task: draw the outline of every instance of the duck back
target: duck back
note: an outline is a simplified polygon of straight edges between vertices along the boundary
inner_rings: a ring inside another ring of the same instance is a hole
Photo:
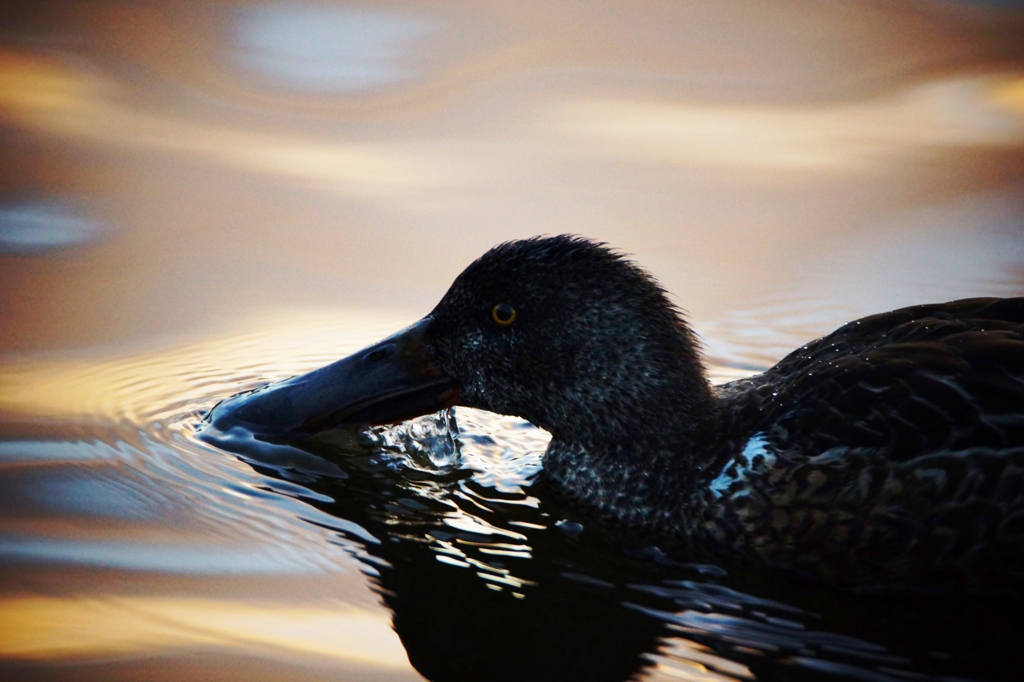
[[[762,375],[719,387],[720,412],[728,417],[724,432],[744,434],[743,441],[730,443],[731,454],[709,469],[704,530],[716,540],[756,554],[768,562],[809,573],[834,583],[871,587],[960,587],[987,589],[1007,583],[1019,584],[1024,571],[1024,298],[967,300],[906,308],[854,321],[791,354]]]

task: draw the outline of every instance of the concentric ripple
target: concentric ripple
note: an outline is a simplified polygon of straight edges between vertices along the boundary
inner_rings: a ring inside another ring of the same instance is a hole
[[[331,362],[408,322],[360,312],[333,310],[254,321],[252,331],[113,358],[60,358],[12,363],[0,368],[0,409],[8,436],[0,445],[0,554],[11,571],[98,571],[132,586],[171,579],[193,599],[232,577],[233,604],[111,596],[110,607],[85,608],[82,601],[0,599],[0,622],[17,624],[20,640],[0,627],[6,656],[93,655],[150,655],[170,641],[250,651],[254,641],[308,653],[314,639],[269,635],[309,617],[337,630],[337,647],[316,644],[316,654],[354,660],[362,655],[343,642],[357,641],[375,665],[404,666],[390,630],[373,625],[390,621],[415,669],[435,679],[686,679],[926,679],[954,668],[999,678],[992,665],[946,656],[951,638],[970,636],[958,612],[931,601],[901,597],[904,615],[919,632],[909,638],[904,622],[878,623],[869,615],[885,605],[802,582],[703,557],[667,557],[653,547],[623,547],[535,482],[549,435],[520,419],[461,408],[390,427],[364,431],[338,430],[295,442],[267,442],[240,430],[219,434],[203,417],[223,398]],[[295,605],[263,607],[268,595],[293,589],[304,580],[315,586]],[[71,612],[110,636],[71,633],[58,624]],[[712,367],[719,380],[751,373],[753,361]],[[145,614],[130,637],[111,624],[111,609],[123,623],[130,613]],[[251,626],[222,616],[227,608],[252,613]],[[208,641],[194,633],[201,621],[211,622]],[[965,651],[987,650],[975,641]]]

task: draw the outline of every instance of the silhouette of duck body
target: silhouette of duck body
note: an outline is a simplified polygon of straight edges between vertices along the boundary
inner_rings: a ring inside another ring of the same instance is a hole
[[[863,585],[963,584],[975,588],[995,587],[1024,574],[1024,298],[1010,299],[975,299],[907,308],[855,321],[791,354],[764,374],[722,386],[719,390],[721,456],[709,469],[718,475],[701,491],[704,510],[697,529],[721,543],[759,555],[769,563],[799,569],[835,583]],[[735,437],[750,433],[745,443]]]
[[[299,436],[338,426],[395,422],[456,404],[521,416],[553,434],[544,459],[543,482],[610,527],[664,545],[701,543],[751,556],[843,586],[892,588],[937,585],[982,589],[1016,583],[1024,573],[1024,299],[973,299],[907,308],[858,320],[798,350],[761,375],[713,388],[705,376],[695,335],[655,280],[619,254],[585,239],[561,236],[508,242],[489,251],[462,272],[432,312],[415,325],[330,366],[224,402],[213,414],[263,434]]]

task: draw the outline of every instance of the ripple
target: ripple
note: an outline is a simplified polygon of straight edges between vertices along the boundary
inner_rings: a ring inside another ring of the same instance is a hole
[[[167,346],[133,354],[118,353],[111,357],[66,357],[11,359],[0,365],[0,409],[29,414],[35,417],[67,418],[85,416],[144,425],[189,423],[223,397],[315,368],[355,350],[404,325],[401,318],[371,311],[328,309],[268,315],[234,325],[250,331],[235,331],[207,341]]]
[[[767,669],[884,679],[893,674],[925,675],[929,669],[919,658],[874,641],[870,630],[846,625],[845,615],[860,599],[835,594],[826,599],[763,583],[706,559],[680,564],[651,547],[624,552],[573,510],[537,496],[533,488],[550,435],[520,419],[464,408],[362,433],[339,430],[299,442],[265,442],[242,430],[211,434],[202,417],[221,398],[328,363],[401,326],[404,320],[334,309],[259,320],[257,333],[241,330],[210,342],[174,345],[119,358],[28,358],[0,366],[0,409],[37,424],[57,423],[69,440],[24,438],[0,443],[0,504],[22,511],[0,516],[0,555],[11,565],[101,568],[128,573],[189,576],[297,576],[341,574],[346,585],[364,586],[379,593],[408,652],[430,650],[434,659],[453,656],[435,641],[441,632],[458,632],[457,652],[477,651],[473,665],[480,679],[491,678],[502,657],[488,638],[495,636],[520,659],[549,670],[606,648],[603,637],[614,638],[620,658],[649,679],[748,679]],[[740,337],[735,353],[714,369],[721,378],[761,362]],[[529,629],[545,622],[562,623],[538,643]],[[790,319],[793,328],[816,321]],[[64,423],[76,419],[73,439]]]

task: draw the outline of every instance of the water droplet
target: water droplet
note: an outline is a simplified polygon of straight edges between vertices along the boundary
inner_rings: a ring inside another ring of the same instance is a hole
[[[554,526],[573,539],[577,539],[584,529],[583,525],[577,522],[563,519],[555,523]]]
[[[377,446],[390,452],[409,456],[417,464],[431,468],[447,468],[456,465],[460,458],[458,439],[459,432],[453,409],[449,408],[440,412],[386,428],[370,430],[367,434],[368,439],[374,441]]]

